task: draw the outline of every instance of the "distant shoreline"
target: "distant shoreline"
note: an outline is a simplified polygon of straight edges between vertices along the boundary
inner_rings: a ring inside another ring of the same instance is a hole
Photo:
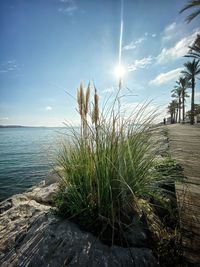
[[[65,126],[28,126],[14,125],[0,125],[0,128],[65,128]]]
[[[28,128],[31,126],[27,126],[13,125],[0,125],[0,128]]]
[[[0,129],[3,128],[1,129],[6,128],[15,128],[13,129],[18,128],[47,128],[45,129],[52,128],[67,128],[65,127],[67,126],[31,126],[15,125],[0,125]],[[164,124],[161,122],[153,124],[152,123],[151,128],[162,126]],[[79,126],[73,126],[71,127],[67,127],[68,128],[79,128]]]

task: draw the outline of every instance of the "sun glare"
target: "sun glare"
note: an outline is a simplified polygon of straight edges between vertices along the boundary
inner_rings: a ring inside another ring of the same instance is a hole
[[[122,65],[117,65],[114,70],[114,73],[117,79],[120,79],[124,77],[122,76],[124,76],[126,71],[125,70],[124,66]]]

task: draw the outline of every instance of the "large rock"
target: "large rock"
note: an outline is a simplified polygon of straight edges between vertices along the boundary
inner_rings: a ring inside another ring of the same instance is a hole
[[[126,232],[124,232],[124,238],[127,240],[128,244],[134,247],[145,247],[147,244],[148,239],[147,236],[146,231],[148,228],[146,225],[146,230],[143,224],[139,222],[140,221],[135,218],[134,217],[132,224]]]
[[[109,247],[103,244],[91,234],[80,230],[76,225],[66,220],[62,220],[54,215],[50,204],[55,193],[58,185],[54,183],[47,186],[43,183],[25,193],[16,195],[9,199],[1,203],[0,208],[1,212],[0,217],[0,266],[6,267],[29,266],[53,267],[68,266],[106,266],[110,267],[119,266],[134,266],[138,267],[149,266],[158,266],[157,262],[150,249],[146,248],[135,248]]]
[[[22,194],[18,194],[0,203],[0,260],[1,260],[9,255],[8,253],[12,253],[20,238],[27,233],[27,229],[31,226],[29,225],[36,220],[39,215],[44,214],[49,211],[51,207],[46,203],[42,204],[37,202],[33,197],[34,193],[33,193],[36,189],[44,192],[48,191],[49,188],[42,185],[38,186],[39,187],[34,187],[32,191]]]
[[[153,256],[151,250],[144,248],[124,248],[113,246],[111,248],[101,243],[100,241],[90,234],[82,231],[74,224],[68,221],[57,218],[51,213],[41,214],[30,226],[25,233],[18,237],[18,241],[11,252],[2,260],[2,266],[42,266],[46,267],[73,266],[107,266],[111,267],[122,266],[149,266],[157,266],[157,262]]]
[[[34,200],[39,203],[44,204],[52,204],[53,197],[56,195],[56,192],[58,188],[58,184],[56,183],[51,184],[47,186],[46,187],[46,183],[44,182],[41,187],[35,186],[37,187],[33,187],[31,191],[24,193],[25,196],[32,200]]]

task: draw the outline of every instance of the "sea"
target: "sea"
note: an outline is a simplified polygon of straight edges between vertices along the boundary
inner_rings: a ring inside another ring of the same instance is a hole
[[[59,128],[35,127],[17,127],[15,128],[0,128],[0,201],[1,201],[15,194],[23,192],[34,185],[45,179],[50,172],[57,166],[57,156],[63,142],[67,142],[69,138],[69,130],[67,127]]]

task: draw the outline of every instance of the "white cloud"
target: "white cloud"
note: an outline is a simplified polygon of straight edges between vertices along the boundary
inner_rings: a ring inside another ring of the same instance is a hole
[[[52,109],[52,107],[51,106],[48,106],[45,108],[47,111],[51,111]]]
[[[0,73],[4,73],[9,72],[5,69],[0,69]]]
[[[0,73],[5,73],[13,71],[19,71],[20,69],[20,68],[16,60],[14,58],[13,60],[9,60],[1,63],[0,66]]]
[[[145,41],[147,39],[145,37],[141,37],[139,38],[135,41],[133,41],[126,45],[121,49],[125,50],[131,50],[136,48],[138,44],[139,44]]]
[[[182,57],[187,54],[188,50],[188,46],[192,44],[194,41],[199,31],[197,30],[195,30],[192,34],[188,36],[183,38],[172,47],[170,48],[163,48],[161,52],[157,57],[157,63],[162,64],[169,62],[170,60],[174,60],[178,58]]]
[[[147,40],[147,36],[149,36],[149,33],[147,32],[145,32],[143,37],[138,38],[136,41],[132,41],[128,44],[122,47],[124,48],[121,49],[126,50],[130,50],[134,49],[140,44]],[[154,33],[150,36],[154,37],[158,36]]]
[[[58,9],[58,11],[65,14],[66,13],[70,15],[72,15],[73,14],[76,9],[77,11],[77,7],[75,6],[70,6],[68,7],[63,7],[65,8],[62,7]]]
[[[200,92],[195,92],[195,97],[196,97],[200,98]]]
[[[128,118],[131,115],[132,118],[138,114],[141,114],[141,109],[143,114],[144,115],[140,118],[141,120],[140,122],[144,121],[148,118],[152,118],[154,123],[157,123],[163,121],[163,119],[166,115],[166,108],[159,105],[150,101],[147,101],[143,102],[131,102],[127,103],[127,102],[122,103],[122,113],[123,111]],[[137,124],[137,120],[136,118],[136,122]]]
[[[60,12],[64,14],[73,15],[73,14],[78,8],[74,0],[60,0],[61,5],[63,5],[57,10]]]
[[[175,69],[165,73],[161,73],[155,78],[149,82],[150,85],[154,85],[158,86],[162,84],[164,84],[172,80],[173,80],[177,79],[180,74],[180,72],[184,69],[182,68],[179,68]]]
[[[124,46],[123,49],[124,50],[129,50],[137,48],[136,47],[135,42],[133,42],[129,43],[129,44]]]
[[[195,99],[200,99],[200,92],[195,92]],[[192,93],[190,93],[192,92],[188,93],[189,97],[191,97]]]
[[[166,33],[171,31],[175,29],[176,27],[176,22],[174,22],[172,23],[165,28],[165,31]]]
[[[144,57],[144,58],[139,60],[135,60],[132,64],[128,66],[128,70],[130,71],[134,71],[138,69],[145,68],[147,67],[147,65],[151,64],[153,59],[152,56],[147,56],[149,57]]]
[[[177,28],[177,26],[176,22],[171,23],[169,26],[168,24],[164,30],[162,39],[164,40],[162,41],[167,41],[173,38],[175,32]]]
[[[184,24],[183,23],[179,23],[173,22],[165,27],[165,28],[161,34],[161,41],[162,45],[169,43],[167,44],[169,44],[173,42],[177,42],[183,38],[184,37],[191,34],[192,32],[193,31],[188,31]]]
[[[104,93],[112,93],[117,89],[113,87],[109,87],[105,89],[101,92]]]
[[[135,44],[139,44],[146,40],[146,38],[142,37],[140,38],[138,38],[135,42]]]
[[[195,92],[195,102],[196,104],[200,104],[200,92]]]

